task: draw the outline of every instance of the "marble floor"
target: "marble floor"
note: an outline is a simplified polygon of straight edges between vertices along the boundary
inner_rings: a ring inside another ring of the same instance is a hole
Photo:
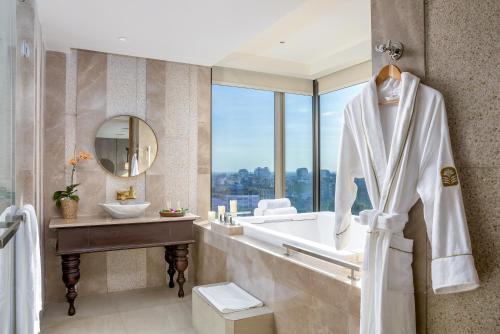
[[[67,308],[67,303],[56,303],[47,305],[42,319],[41,328],[41,334],[112,334],[116,333],[125,334],[175,334],[196,334],[197,332],[193,329],[191,319],[191,287],[185,287],[186,295],[182,300],[177,297],[177,288],[171,289],[165,287],[135,290],[102,295],[77,298],[76,306],[77,312],[73,317],[66,316]]]

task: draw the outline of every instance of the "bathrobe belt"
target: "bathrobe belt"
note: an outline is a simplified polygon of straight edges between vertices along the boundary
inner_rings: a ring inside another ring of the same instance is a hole
[[[384,213],[378,210],[372,209],[374,210],[367,210],[361,211],[359,215],[361,225],[368,225],[368,231],[370,232],[378,230],[382,230],[387,231],[394,233],[401,233],[403,230],[405,225],[408,220],[408,213]]]
[[[377,239],[381,237],[385,238],[387,242],[382,243],[385,249],[382,253],[387,255],[388,248],[402,252],[412,254],[413,240],[404,238],[403,233],[404,227],[408,220],[408,213],[384,213],[378,210],[374,209],[370,210],[361,211],[359,215],[360,223],[368,226],[368,233],[366,242],[363,269],[367,271],[370,266],[370,262],[374,260],[369,258],[374,255],[374,248],[377,243]]]

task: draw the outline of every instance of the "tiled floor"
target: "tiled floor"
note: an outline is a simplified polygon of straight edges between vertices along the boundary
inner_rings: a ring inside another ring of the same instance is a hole
[[[132,334],[196,334],[191,322],[191,299],[190,286],[186,290],[186,296],[182,299],[177,298],[177,287],[172,289],[162,288],[145,289],[114,293],[103,295],[77,298],[76,306],[77,312],[75,316],[71,317],[67,316],[67,303],[57,303],[47,305],[41,325],[41,334],[106,334],[111,333]]]

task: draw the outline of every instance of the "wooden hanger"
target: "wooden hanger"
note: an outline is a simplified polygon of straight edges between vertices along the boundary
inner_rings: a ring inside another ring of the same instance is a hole
[[[386,80],[390,78],[392,78],[396,80],[401,80],[401,71],[397,66],[392,64],[388,64],[381,69],[377,75],[375,82],[377,87],[381,84]],[[379,102],[379,104],[383,105],[390,104],[397,104],[399,103],[399,99],[393,99],[395,100],[391,100]]]

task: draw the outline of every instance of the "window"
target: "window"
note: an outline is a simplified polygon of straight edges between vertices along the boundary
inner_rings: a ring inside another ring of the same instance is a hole
[[[229,200],[234,199],[238,200],[238,211],[253,210],[260,199],[274,198],[274,92],[217,85],[212,85],[212,209],[216,211],[218,205],[224,205],[229,209]]]
[[[322,95],[320,97],[320,211],[333,211],[335,207],[335,182],[339,147],[344,107],[350,100],[360,93],[364,84],[359,84]],[[357,197],[352,209],[353,214],[358,214],[360,211],[371,208],[371,204],[368,195],[364,179],[356,179],[355,181],[358,187]]]
[[[312,97],[303,95],[289,94],[285,94],[285,129],[285,187],[286,191],[285,196],[291,200],[293,206],[300,212],[309,212],[313,211],[313,188],[312,167],[313,143],[312,120]]]
[[[313,156],[314,149],[313,116],[312,96],[219,85],[213,84],[212,92],[212,210],[217,211],[217,206],[224,205],[229,209],[229,200],[237,199],[239,211],[253,211],[257,206],[259,200],[278,197],[288,197],[299,212],[312,212],[314,207]],[[335,188],[337,163],[344,106],[360,92],[364,84],[360,84],[319,96],[319,118],[320,128],[319,149],[320,165],[318,169],[319,175],[319,210],[332,212],[335,208]],[[364,179],[355,179],[359,191],[352,210],[355,215],[371,206]],[[275,124],[275,120],[285,119],[282,124]],[[275,147],[283,147],[283,150],[275,151]]]

